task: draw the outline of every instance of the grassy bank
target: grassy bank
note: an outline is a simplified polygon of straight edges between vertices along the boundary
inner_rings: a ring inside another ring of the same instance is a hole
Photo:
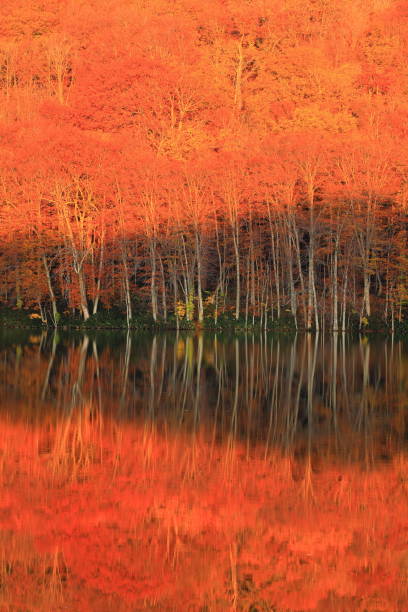
[[[212,316],[205,317],[203,322],[191,321],[171,315],[167,319],[154,321],[150,313],[138,312],[128,324],[123,312],[115,309],[103,310],[93,315],[85,322],[80,315],[66,314],[60,315],[56,326],[51,319],[43,320],[37,310],[27,309],[0,308],[0,325],[7,327],[46,328],[57,327],[63,329],[91,330],[102,329],[126,329],[158,331],[163,330],[192,330],[203,329],[216,331],[245,332],[266,330],[287,333],[293,333],[306,330],[299,326],[297,330],[293,316],[287,313],[283,316],[268,319],[266,323],[264,319],[257,317],[240,317],[237,321],[232,313],[224,313],[215,320]],[[361,322],[357,314],[353,314],[348,319],[347,332],[356,333],[364,333],[389,334],[393,333],[391,323],[376,315],[365,319]],[[408,336],[408,320],[394,322],[394,333],[399,336]],[[333,331],[329,324],[324,331]]]
[[[237,320],[229,313],[219,316],[217,320],[212,317],[206,317],[202,323],[195,321],[189,321],[185,318],[178,318],[174,315],[170,315],[166,320],[161,319],[154,321],[150,313],[138,312],[128,324],[125,314],[118,310],[112,309],[110,310],[103,310],[93,315],[86,321],[79,315],[64,314],[59,317],[57,323],[57,328],[88,329],[122,329],[169,330],[194,330],[198,328],[221,330],[225,329],[240,331],[265,328],[265,322],[257,317],[246,320],[243,316]],[[42,319],[38,312],[30,309],[21,309],[1,308],[0,313],[0,325],[14,327],[55,327],[54,322],[50,319]],[[295,324],[293,318],[285,316],[278,319],[268,320],[266,328],[287,331],[295,331]]]

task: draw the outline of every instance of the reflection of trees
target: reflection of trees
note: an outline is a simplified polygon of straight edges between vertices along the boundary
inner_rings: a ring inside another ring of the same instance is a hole
[[[375,343],[363,339],[355,341],[343,334],[336,333],[328,337],[297,336],[292,340],[263,334],[230,340],[216,335],[158,335],[153,338],[142,334],[135,336],[128,332],[113,342],[109,338],[81,336],[69,338],[55,334],[23,337],[16,342],[4,338],[0,364],[0,391],[3,411],[32,420],[68,418],[83,407],[92,405],[91,413],[110,415],[119,420],[139,419],[161,427],[181,428],[193,432],[200,428],[212,433],[214,443],[226,437],[232,449],[236,440],[245,440],[248,454],[252,444],[263,443],[265,456],[276,446],[313,464],[315,455],[339,453],[351,459],[362,456],[368,465],[376,456],[388,457],[395,446],[402,446],[406,428],[405,421],[406,385],[408,362],[404,346],[394,340]]]

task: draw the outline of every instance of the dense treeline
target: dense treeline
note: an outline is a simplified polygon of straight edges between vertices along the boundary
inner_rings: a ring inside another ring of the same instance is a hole
[[[38,308],[42,317],[57,323],[62,312],[80,312],[85,320],[103,308],[117,307],[126,313],[128,322],[148,309],[154,321],[218,321],[220,316],[266,324],[281,317],[292,318],[298,327],[344,329],[353,317],[364,325],[374,313],[392,324],[403,317],[407,298],[407,158],[408,72],[404,59],[408,50],[408,3],[383,0],[327,2],[320,0],[270,2],[235,0],[204,5],[193,0],[120,2],[50,3],[7,1],[1,5],[0,72],[1,204],[0,301],[8,306]]]

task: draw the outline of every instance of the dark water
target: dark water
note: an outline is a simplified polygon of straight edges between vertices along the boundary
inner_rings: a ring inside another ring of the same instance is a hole
[[[408,346],[391,339],[354,339],[346,335],[282,337],[268,335],[233,337],[211,335],[98,333],[94,335],[39,333],[22,330],[2,330],[0,338],[0,611],[49,612],[229,611],[256,612],[331,612],[408,610],[408,460],[406,455],[408,412]]]
[[[259,444],[304,452],[306,447],[322,455],[326,452],[367,461],[389,458],[396,448],[403,448],[406,441],[405,413],[408,402],[408,348],[402,342],[385,339],[352,338],[342,334],[316,337],[305,335],[289,338],[266,335],[233,337],[215,335],[127,334],[120,331],[90,335],[38,334],[21,330],[3,330],[0,337],[0,399],[2,412],[31,421],[63,417],[85,403],[120,422],[150,422],[175,429],[201,429],[212,432],[218,441],[232,436],[249,444]]]

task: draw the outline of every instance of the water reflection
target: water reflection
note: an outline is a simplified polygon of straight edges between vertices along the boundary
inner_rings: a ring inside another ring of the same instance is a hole
[[[407,349],[401,342],[356,340],[341,334],[325,338],[311,335],[288,339],[266,335],[229,338],[214,335],[40,334],[2,330],[0,364],[0,610],[131,612],[151,610],[213,612],[234,610],[250,612],[291,611],[407,610],[408,606],[408,462],[406,455]]]
[[[65,417],[83,405],[89,405],[120,422],[135,421],[188,430],[202,429],[211,433],[217,441],[229,439],[245,440],[247,445],[263,444],[266,456],[272,447],[301,454],[336,454],[349,459],[361,459],[369,463],[378,458],[386,459],[405,442],[405,412],[408,394],[408,355],[406,346],[391,339],[371,341],[335,334],[325,337],[303,335],[290,339],[265,335],[229,339],[214,335],[133,335],[129,333],[65,336],[57,333],[34,335],[4,331],[1,342],[0,393],[2,410],[30,420]]]

